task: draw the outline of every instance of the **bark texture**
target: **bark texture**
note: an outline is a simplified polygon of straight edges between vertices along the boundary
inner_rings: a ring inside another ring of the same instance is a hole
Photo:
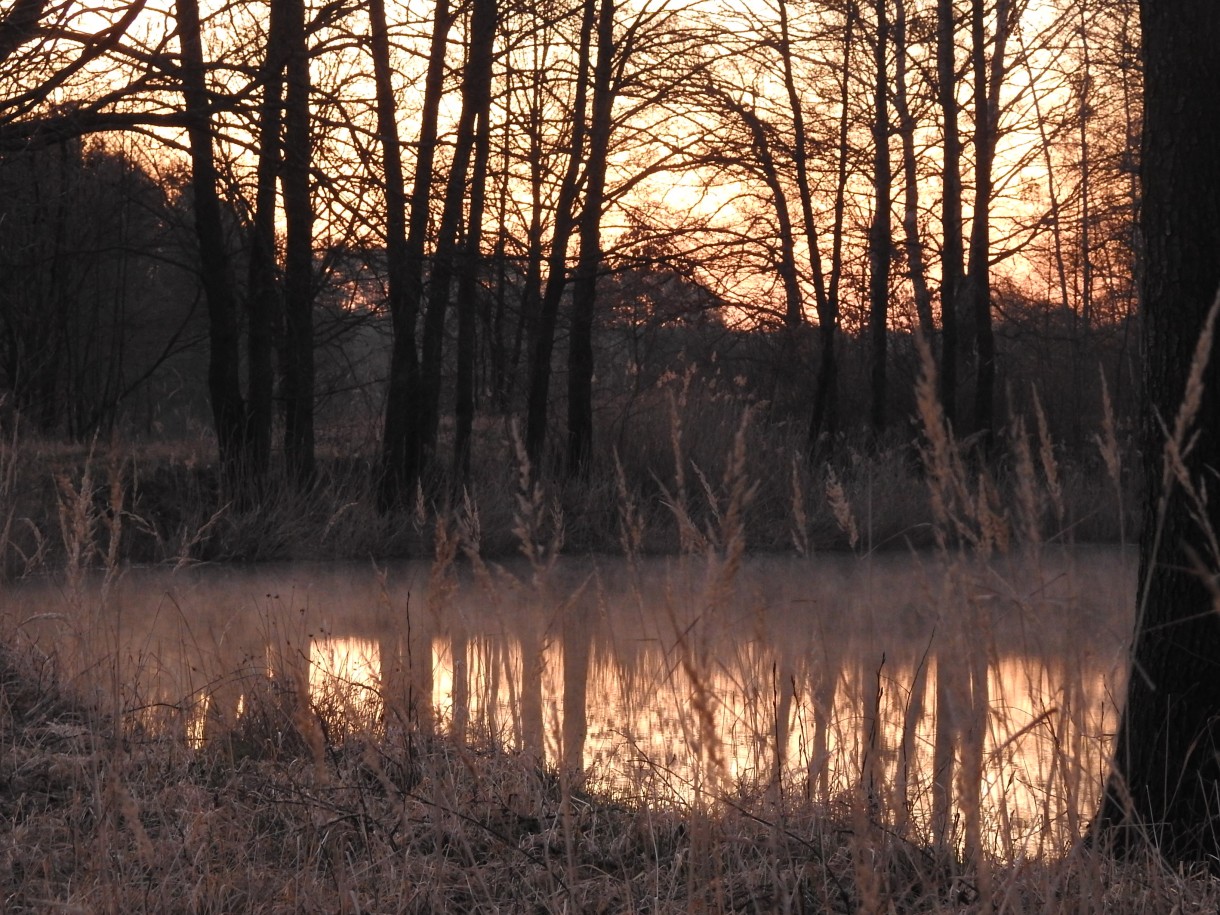
[[[1162,472],[1165,436],[1186,397],[1188,372],[1220,280],[1220,94],[1220,20],[1212,0],[1145,1],[1141,4],[1144,38],[1146,108],[1142,163],[1143,206],[1141,223],[1146,249],[1143,286],[1147,397],[1143,428],[1147,500],[1141,543],[1140,593],[1128,695],[1116,743],[1114,769],[1098,816],[1103,835],[1119,852],[1150,844],[1173,862],[1207,862],[1215,871],[1220,865],[1220,618],[1210,587],[1217,565],[1214,534],[1220,530],[1220,504],[1214,497],[1202,508],[1180,485],[1165,486]],[[1184,461],[1193,481],[1208,482],[1220,462],[1220,363],[1213,352],[1202,377],[1202,402],[1189,436],[1196,436]]]

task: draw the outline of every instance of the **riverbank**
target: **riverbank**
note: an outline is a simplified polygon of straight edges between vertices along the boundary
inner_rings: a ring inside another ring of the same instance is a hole
[[[359,703],[314,687],[312,645],[319,635],[290,593],[258,590],[255,601],[304,629],[305,639],[259,630],[253,643],[279,653],[272,663],[226,662],[213,671],[186,664],[178,692],[152,689],[148,664],[170,671],[169,654],[143,643],[132,651],[104,640],[141,628],[119,586],[133,560],[171,567],[234,560],[428,556],[428,592],[449,595],[458,556],[476,579],[487,558],[524,554],[521,581],[546,582],[559,552],[636,557],[653,552],[690,556],[695,592],[671,608],[709,621],[720,604],[754,620],[757,606],[731,592],[750,553],[840,551],[863,558],[894,547],[930,545],[956,588],[969,561],[1020,554],[1038,561],[1040,546],[1128,537],[1132,461],[1113,447],[1073,462],[1043,438],[1014,436],[1009,454],[979,473],[944,434],[881,450],[849,449],[812,468],[794,447],[738,417],[712,446],[675,431],[667,468],[636,450],[630,467],[610,459],[579,483],[534,485],[508,445],[481,450],[474,491],[455,508],[419,500],[414,511],[384,517],[375,511],[369,462],[324,460],[316,488],[304,496],[281,484],[249,511],[222,502],[205,456],[119,448],[72,451],[24,441],[3,452],[1,517],[8,574],[33,578],[53,568],[77,614],[75,637],[89,652],[70,658],[71,639],[35,639],[47,608],[22,603],[0,621],[0,820],[12,826],[3,856],[4,902],[12,911],[379,912],[1013,911],[1126,912],[1217,907],[1220,891],[1211,879],[1169,873],[1156,861],[1121,864],[1059,838],[1030,852],[1028,823],[993,823],[979,788],[985,753],[1002,759],[1017,746],[1005,738],[994,747],[966,715],[942,736],[962,777],[939,789],[930,769],[907,771],[908,748],[934,690],[919,651],[906,661],[874,652],[851,662],[868,674],[848,690],[855,710],[841,716],[825,702],[812,730],[853,764],[832,791],[816,782],[817,743],[801,749],[808,777],[729,765],[701,736],[727,694],[716,678],[750,687],[751,702],[819,702],[813,670],[789,678],[736,629],[736,651],[763,674],[732,674],[721,653],[691,649],[685,621],[662,659],[687,712],[672,717],[705,756],[697,778],[654,749],[640,756],[654,784],[685,779],[682,791],[610,790],[495,728],[469,731],[408,703],[383,662],[378,680],[338,679],[379,701]],[[1065,603],[1032,578],[1004,591],[989,572],[969,593],[970,614],[925,619],[956,653],[937,660],[937,671],[981,716],[994,698],[1003,722],[1015,725],[1006,690],[990,698],[987,667],[1011,641],[999,628],[974,628],[983,610],[1027,633],[1061,633]],[[1066,802],[1088,810],[1097,773],[1076,746],[1051,758],[1051,784],[1070,786]],[[388,606],[410,658],[424,609],[409,589]],[[909,601],[918,582],[885,586],[877,576],[839,589],[871,614],[869,587]],[[162,588],[153,612],[176,615],[193,647],[204,638],[199,617]],[[898,732],[873,741],[864,723],[884,699],[901,711]],[[583,574],[548,595],[547,614],[594,595]],[[757,722],[791,720],[764,713],[745,736],[782,758],[787,742]],[[572,635],[562,628],[527,630],[539,658]],[[1071,710],[1047,706],[1017,736],[1064,721]],[[956,816],[938,825],[911,810],[947,809],[936,791],[952,793]],[[504,669],[543,677],[543,668],[501,651]],[[240,649],[238,633],[226,624],[217,628],[214,645]],[[488,571],[486,595],[514,593]],[[257,627],[265,618],[241,605],[234,616]],[[540,691],[528,728],[544,725]],[[1025,666],[1017,677],[1040,682],[1042,667]],[[661,585],[647,589],[670,601],[678,592]],[[928,595],[937,614],[948,606],[937,591]],[[829,603],[805,593],[799,607]]]
[[[222,491],[213,445],[206,441],[79,446],[15,437],[0,447],[0,569],[9,579],[71,564],[237,562],[429,557],[454,536],[486,559],[519,555],[526,540],[567,553],[673,554],[714,547],[725,513],[732,509],[749,550],[762,552],[875,551],[957,543],[977,546],[983,515],[997,547],[1019,542],[1131,542],[1139,503],[1137,454],[1111,430],[1079,454],[1067,453],[1042,433],[1008,430],[983,468],[957,446],[924,434],[893,438],[881,446],[842,441],[814,463],[806,459],[802,437],[788,425],[767,425],[746,405],[718,403],[642,424],[620,448],[598,455],[582,479],[543,473],[532,478],[507,422],[480,427],[468,486],[456,495],[442,482],[418,491],[410,506],[391,512],[378,511],[376,443],[321,450],[314,484],[298,491],[275,466],[255,499],[244,501]]]
[[[1,886],[7,911],[150,912],[491,912],[1125,912],[1214,911],[1220,903],[1220,883],[1171,872],[1155,861],[1119,864],[1080,846],[1047,858],[966,859],[917,835],[897,832],[860,791],[825,806],[808,801],[804,785],[712,784],[684,806],[649,796],[609,797],[588,791],[577,779],[492,743],[458,744],[442,736],[426,736],[392,715],[380,729],[356,733],[317,702],[304,706],[273,689],[251,694],[242,726],[202,747],[116,719],[73,696],[56,678],[53,660],[30,648],[10,628],[0,651],[0,819],[6,826]]]

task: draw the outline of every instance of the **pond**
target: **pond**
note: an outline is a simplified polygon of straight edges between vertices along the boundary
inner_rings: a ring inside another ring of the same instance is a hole
[[[19,584],[4,591],[3,612],[82,686],[143,722],[171,729],[196,746],[252,714],[252,697],[274,691],[324,712],[333,737],[396,728],[441,729],[466,740],[526,754],[618,796],[682,804],[730,802],[744,792],[797,792],[829,807],[861,797],[890,824],[928,838],[965,842],[1006,855],[1057,851],[1078,834],[1097,799],[1125,676],[1136,563],[1133,551],[1110,547],[1049,548],[982,560],[932,554],[777,556],[560,559],[548,566],[475,562],[131,569],[112,580]]]

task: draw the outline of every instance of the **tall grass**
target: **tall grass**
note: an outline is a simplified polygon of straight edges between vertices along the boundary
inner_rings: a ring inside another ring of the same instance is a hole
[[[0,877],[5,910],[252,912],[1142,912],[1220,906],[1220,887],[1208,877],[1171,872],[1152,859],[1116,863],[1078,843],[1098,794],[1113,711],[1064,670],[1007,661],[1022,650],[1079,636],[1093,621],[1074,626],[1071,544],[1096,516],[1077,495],[1087,477],[1054,443],[1040,415],[1007,431],[1007,458],[985,467],[969,460],[936,407],[930,376],[918,390],[923,422],[917,448],[844,449],[830,468],[792,459],[798,444],[765,425],[757,410],[677,385],[656,407],[655,463],[635,451],[611,456],[592,479],[566,488],[548,484],[505,447],[451,513],[422,504],[392,532],[355,479],[336,473],[307,507],[287,498],[252,516],[226,506],[184,512],[173,530],[154,518],[149,469],[99,453],[57,471],[55,527],[56,549],[71,604],[57,620],[10,602],[0,625],[0,822],[6,823]],[[171,595],[138,612],[124,580],[125,539],[143,537],[168,564],[224,555],[368,555],[389,542],[431,555],[421,579],[396,590],[393,568],[367,571],[375,628],[360,637],[379,648],[375,676],[341,665],[320,677],[314,647],[328,636],[308,593],[214,594],[234,610],[213,630]],[[840,613],[817,612],[785,629],[767,612],[780,562],[810,577],[809,600],[835,594]],[[1095,455],[1122,531],[1129,476],[1119,435],[1108,420]],[[620,742],[603,744],[587,713],[603,681],[621,691]],[[899,596],[884,571],[887,548],[922,549]],[[570,548],[621,553],[615,589],[604,569],[564,561]],[[522,633],[511,646],[472,629],[473,607]],[[637,729],[652,695],[666,695],[684,713]],[[162,617],[173,617],[178,647],[153,640]],[[607,627],[623,604],[642,622],[627,631]],[[924,639],[882,655],[904,625]],[[804,560],[759,557],[758,549],[794,549]],[[1034,739],[1050,751],[1033,763],[1019,758]],[[837,565],[817,558],[830,545],[846,552]],[[662,564],[644,558],[663,546],[673,557]]]
[[[958,537],[937,514],[935,481],[945,469],[927,463],[923,433],[915,426],[898,425],[880,443],[841,435],[823,451],[830,457],[815,464],[805,460],[805,429],[728,381],[691,369],[636,397],[629,430],[608,420],[598,439],[606,445],[580,480],[565,480],[548,471],[558,459],[548,454],[531,475],[549,512],[563,519],[563,548],[577,555],[621,552],[624,533],[640,555],[686,552],[716,520],[715,487],[724,479],[743,415],[751,417],[744,439],[754,493],[741,518],[751,551],[826,550],[885,550],[934,545],[938,532]],[[226,498],[206,440],[133,446],[114,442],[71,447],[15,432],[0,444],[0,569],[10,579],[66,567],[74,561],[60,533],[64,485],[76,486],[77,509],[88,496],[102,551],[109,520],[123,525],[119,561],[183,565],[200,562],[392,558],[433,554],[438,519],[462,509],[462,489],[440,480],[423,488],[409,509],[391,517],[377,512],[375,446],[354,444],[348,454],[320,453],[318,479],[305,494],[274,468],[254,506]],[[1134,446],[1107,406],[1097,444],[1071,453],[1052,442],[1040,407],[1030,436],[1019,422],[1004,431],[986,483],[996,508],[1007,510],[1010,528],[1017,516],[1017,489],[1032,480],[1050,500],[1039,506],[1038,536],[1074,542],[1125,540],[1131,521],[1126,508],[1137,503],[1138,474],[1132,473]],[[477,425],[465,502],[478,508],[480,554],[494,559],[516,555],[520,455],[508,420],[487,417]],[[861,542],[855,543],[829,494],[837,492],[852,506]],[[109,507],[114,485],[119,485],[125,502],[117,515]],[[78,558],[100,566],[100,555]],[[1027,524],[1013,539],[1033,533]]]

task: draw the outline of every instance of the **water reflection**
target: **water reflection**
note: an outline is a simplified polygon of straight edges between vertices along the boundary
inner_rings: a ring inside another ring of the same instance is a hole
[[[614,560],[561,563],[544,575],[518,565],[437,570],[409,564],[379,575],[365,568],[341,566],[128,574],[106,607],[82,610],[75,627],[82,678],[103,657],[119,657],[126,703],[200,741],[241,719],[246,695],[272,684],[283,695],[349,721],[351,728],[440,727],[468,740],[496,741],[624,795],[662,797],[682,803],[735,790],[799,789],[825,804],[860,796],[897,827],[1003,851],[1060,847],[1097,797],[1122,669],[1135,564],[1115,550],[1077,551],[970,567],[908,557],[752,560],[730,576],[714,559],[660,560],[633,566]]]

